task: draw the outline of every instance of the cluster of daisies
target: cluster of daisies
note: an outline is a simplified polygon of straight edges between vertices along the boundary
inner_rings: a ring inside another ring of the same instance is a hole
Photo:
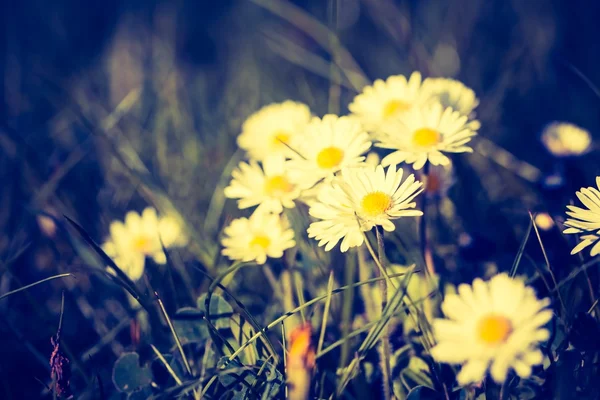
[[[239,210],[251,210],[248,217],[233,219],[223,230],[222,254],[235,261],[263,264],[270,258],[281,258],[286,250],[297,244],[285,211],[297,207],[307,207],[312,218],[306,234],[329,252],[339,243],[341,252],[363,245],[366,232],[378,225],[387,231],[395,230],[394,219],[423,215],[416,207],[416,198],[424,189],[424,184],[398,166],[402,163],[416,172],[428,164],[447,172],[452,167],[447,153],[472,152],[469,143],[480,127],[474,113],[478,100],[473,90],[456,80],[437,78],[422,79],[416,71],[409,78],[399,75],[376,81],[353,99],[347,116],[326,115],[321,118],[314,116],[307,105],[291,101],[268,105],[252,115],[245,121],[237,141],[247,157],[233,171],[231,180],[224,192],[227,198],[236,199]],[[544,327],[552,316],[548,299],[538,299],[532,288],[526,286],[523,280],[500,274],[485,282],[476,278],[472,285],[459,285],[455,294],[446,294],[442,307],[444,317],[432,322],[437,343],[430,352],[437,361],[463,365],[457,378],[460,385],[481,381],[488,371],[495,381],[503,382],[512,368],[521,378],[530,376],[533,366],[542,363],[544,357],[537,344],[548,339],[549,333]],[[154,209],[148,207],[141,215],[130,211],[123,222],[113,222],[110,227],[110,236],[102,247],[134,281],[143,276],[145,257],[152,257],[156,263],[166,263],[163,249],[186,244],[187,238],[177,220],[169,216],[158,216]],[[581,234],[581,240],[572,253],[592,245],[591,255],[600,253],[600,190],[591,187],[581,189],[577,196],[587,209],[569,205],[566,233]],[[563,156],[583,154],[590,146],[589,134],[571,125],[552,124],[545,130],[542,140],[549,150]],[[388,150],[382,160],[371,151],[373,146]],[[445,185],[450,179],[442,173],[440,182],[429,180],[426,185]]]
[[[234,260],[264,262],[269,257],[281,257],[285,250],[296,245],[284,211],[305,203],[309,208],[309,213],[314,219],[306,233],[328,252],[339,243],[341,252],[363,244],[365,232],[378,225],[387,231],[396,229],[392,220],[407,216],[418,216],[423,213],[416,209],[415,197],[423,190],[423,184],[396,165],[402,163],[411,164],[415,171],[427,164],[449,167],[450,161],[446,154],[472,151],[468,144],[480,125],[472,112],[479,103],[473,90],[455,80],[438,78],[422,80],[421,75],[415,71],[409,79],[401,75],[389,77],[386,81],[378,80],[363,90],[349,106],[350,114],[346,116],[326,115],[321,118],[314,116],[306,105],[290,101],[268,105],[249,117],[243,125],[237,144],[245,151],[248,161],[242,161],[233,172],[231,182],[225,190],[226,197],[237,199],[239,209],[254,208],[251,217],[235,219],[224,231],[223,254]],[[366,159],[373,146],[391,150],[380,162]]]

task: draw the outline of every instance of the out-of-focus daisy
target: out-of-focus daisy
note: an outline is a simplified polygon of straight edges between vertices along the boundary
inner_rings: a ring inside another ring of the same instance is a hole
[[[250,218],[241,218],[233,220],[224,230],[225,237],[222,240],[223,249],[222,254],[233,260],[238,260],[246,262],[255,260],[257,264],[265,264],[267,257],[276,258],[281,258],[285,250],[295,246],[294,233],[283,216],[258,211],[253,213]]]
[[[294,200],[300,195],[300,189],[296,182],[289,174],[288,163],[281,154],[264,158],[262,169],[256,161],[241,162],[238,168],[233,171],[231,184],[224,191],[226,197],[239,199],[238,204],[239,208],[243,209],[259,205],[261,209],[268,212],[281,213],[284,207],[289,208],[294,208]]]
[[[543,231],[548,231],[553,228],[555,224],[553,219],[551,215],[546,212],[543,212],[536,214],[534,218],[534,221],[537,227]]]
[[[463,115],[469,116],[478,105],[479,101],[474,91],[457,80],[445,78],[427,78],[423,83],[423,91],[427,101],[439,102],[445,108],[449,107]]]
[[[485,282],[478,278],[474,280],[472,286],[465,284],[459,285],[457,294],[447,293],[441,307],[447,319],[434,319],[433,326],[437,344],[430,352],[436,361],[463,365],[457,379],[460,385],[482,381],[488,369],[494,381],[500,383],[505,381],[509,369],[513,369],[519,377],[526,378],[531,375],[532,366],[542,363],[543,355],[538,347],[539,343],[548,339],[550,332],[542,327],[552,318],[552,311],[546,308],[550,303],[549,299],[538,300],[533,289],[526,286],[522,280],[512,279],[506,274],[500,274]]]
[[[590,150],[592,142],[591,136],[589,132],[573,124],[562,122],[552,122],[544,128],[541,138],[542,143],[551,154],[557,157],[561,157],[576,156],[584,154]]]
[[[391,220],[406,216],[421,216],[422,212],[414,209],[416,204],[413,200],[421,191],[422,184],[412,175],[402,182],[403,170],[391,165],[385,173],[382,166],[373,167],[366,165],[358,168],[350,168],[342,170],[341,176],[337,177],[332,183],[325,186],[318,196],[318,201],[309,208],[310,215],[321,220],[310,224],[308,231],[309,237],[314,238],[319,241],[319,246],[325,245],[325,250],[329,251],[342,239],[340,250],[345,253],[350,247],[360,246],[363,242],[363,231],[367,231],[380,224],[386,231],[392,231],[396,228]]]
[[[304,185],[311,186],[320,179],[333,177],[333,174],[345,167],[358,166],[365,160],[364,154],[372,146],[368,134],[364,131],[359,121],[353,117],[340,117],[333,115],[325,115],[322,119],[314,118],[307,128],[302,142],[296,149],[298,154],[290,163],[297,173],[298,179],[302,181]]]
[[[570,253],[575,254],[587,247],[593,245],[590,252],[591,256],[597,256],[600,252],[600,222],[600,192],[597,188],[591,187],[580,189],[576,194],[578,198],[586,208],[579,207],[568,205],[566,214],[571,218],[567,218],[564,224],[567,228],[562,232],[566,234],[581,234],[580,238],[580,242]],[[600,189],[600,175],[596,179],[596,185]]]
[[[177,219],[172,216],[158,216],[155,208],[147,207],[141,215],[134,211],[127,212],[124,222],[115,221],[110,224],[110,235],[101,247],[128,276],[133,281],[140,279],[143,275],[146,257],[151,257],[156,263],[163,264],[167,262],[162,246],[166,248],[184,246],[188,239]]]
[[[384,133],[377,137],[380,142],[376,146],[384,148],[397,150],[382,159],[383,166],[405,162],[413,164],[413,168],[419,170],[428,160],[434,165],[449,165],[450,159],[444,153],[472,152],[472,148],[466,145],[476,133],[474,124],[468,121],[468,117],[450,108],[445,108],[439,103],[433,103],[429,105],[413,109],[401,120],[390,121],[384,128]]]
[[[424,99],[421,87],[422,78],[420,72],[413,72],[408,81],[404,75],[397,75],[388,77],[386,81],[380,79],[376,80],[372,86],[366,86],[361,94],[357,95],[349,106],[349,110],[358,117],[365,128],[369,131],[374,133],[378,133],[386,122],[397,117],[401,116],[411,109],[416,105],[420,105]]]
[[[252,115],[243,124],[242,131],[237,140],[239,147],[247,151],[251,159],[261,161],[269,155],[278,154],[289,156],[294,153],[288,147],[295,147],[306,126],[311,121],[311,114],[307,105],[292,101],[267,105]]]

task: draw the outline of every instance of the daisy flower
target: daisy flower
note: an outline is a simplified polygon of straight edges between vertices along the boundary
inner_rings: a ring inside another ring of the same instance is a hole
[[[479,100],[473,90],[457,80],[445,78],[427,78],[423,83],[423,91],[427,101],[439,102],[445,108],[449,107],[463,115],[469,116],[478,105]]]
[[[580,242],[571,252],[572,255],[593,244],[590,252],[591,256],[597,256],[600,252],[600,242],[597,240],[600,239],[600,192],[597,188],[591,187],[586,188],[581,188],[576,194],[579,199],[586,208],[579,207],[568,205],[566,214],[572,218],[567,218],[564,224],[567,228],[562,232],[566,234],[581,234]],[[600,189],[600,175],[596,179],[596,186]]]
[[[526,378],[531,375],[532,366],[542,363],[544,357],[537,344],[548,339],[550,332],[542,327],[552,318],[552,311],[546,308],[550,303],[549,299],[538,300],[533,289],[526,286],[522,280],[512,279],[505,273],[494,276],[491,280],[485,282],[478,278],[474,280],[472,286],[465,284],[458,285],[458,294],[446,294],[441,308],[446,318],[433,320],[433,329],[437,344],[431,350],[431,354],[436,361],[463,365],[456,379],[462,385],[482,381],[488,369],[494,381],[498,383],[504,382],[510,369],[514,370],[519,377]]]
[[[349,110],[358,117],[365,128],[369,131],[377,134],[385,123],[391,119],[401,116],[416,105],[421,104],[424,100],[423,94],[421,88],[422,79],[420,72],[413,72],[409,79],[402,75],[389,76],[386,81],[380,79],[376,80],[372,86],[366,86],[361,94],[357,95],[349,106]]]
[[[262,169],[256,161],[241,162],[238,168],[233,171],[231,184],[224,189],[225,197],[239,199],[238,208],[243,209],[259,205],[261,209],[268,212],[281,213],[284,207],[291,208],[295,207],[294,200],[300,195],[300,189],[290,175],[287,167],[288,163],[282,155],[274,155],[266,158],[262,163]]]
[[[276,258],[281,258],[285,250],[295,246],[294,233],[283,216],[261,212],[254,212],[250,218],[242,218],[234,219],[224,230],[224,237],[221,242],[224,247],[222,254],[233,260],[238,260],[246,262],[255,260],[257,264],[265,264],[267,257]]]
[[[421,169],[428,160],[434,165],[449,165],[450,159],[444,153],[473,152],[472,148],[466,145],[476,133],[474,123],[468,121],[468,117],[461,114],[451,108],[445,108],[439,103],[432,103],[426,106],[414,108],[401,120],[390,121],[386,126],[383,134],[378,137],[380,142],[375,146],[396,150],[382,159],[383,166],[405,162],[412,164],[414,169]]]
[[[168,248],[184,246],[188,240],[179,221],[174,216],[158,216],[154,208],[149,207],[144,209],[141,215],[134,211],[127,212],[124,222],[115,221],[110,224],[110,235],[101,247],[107,255],[111,257],[127,276],[134,281],[140,279],[143,275],[146,257],[151,257],[157,264],[166,264],[166,257],[162,247]],[[108,271],[115,273],[112,269]]]
[[[349,248],[363,245],[363,232],[372,229],[375,225],[380,225],[387,231],[393,231],[395,227],[392,220],[406,216],[421,216],[422,212],[414,209],[416,204],[413,200],[421,191],[422,186],[421,182],[416,181],[414,175],[410,175],[406,180],[402,181],[403,169],[396,170],[396,166],[390,166],[385,173],[382,166],[373,167],[366,165],[362,167],[344,169],[339,177],[335,178],[332,183],[325,186],[319,194],[318,201],[310,207],[309,214],[320,221],[311,223],[308,229],[308,236],[319,241],[319,246],[325,245],[325,250],[329,251],[342,239],[340,250],[345,253]]]
[[[542,143],[551,154],[557,157],[561,157],[576,156],[584,154],[589,151],[592,143],[592,139],[589,132],[573,124],[562,122],[552,122],[544,128],[541,138]]]
[[[289,164],[295,171],[295,175],[305,186],[310,187],[323,178],[330,178],[343,167],[357,166],[364,162],[365,158],[363,154],[367,152],[371,145],[368,134],[364,131],[359,121],[352,117],[340,117],[333,115],[325,115],[322,119],[314,118],[307,128],[301,144],[296,149],[298,153]]]
[[[252,115],[243,124],[242,131],[237,140],[238,146],[246,151],[251,159],[261,161],[269,155],[278,154],[289,156],[293,154],[289,147],[295,147],[306,126],[310,122],[311,114],[307,105],[291,101],[267,105]]]

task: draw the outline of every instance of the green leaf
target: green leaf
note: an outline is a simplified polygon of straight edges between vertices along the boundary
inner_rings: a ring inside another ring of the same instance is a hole
[[[440,400],[444,398],[442,394],[430,388],[423,386],[417,386],[410,391],[407,397],[407,400]]]
[[[230,304],[221,296],[217,294],[213,293],[210,300],[210,321],[214,324],[217,329],[230,328],[230,322],[229,320],[233,313],[233,310]],[[205,302],[207,295],[206,293],[197,298],[197,307],[200,309],[204,309]]]
[[[122,392],[130,393],[150,385],[152,378],[152,374],[149,368],[145,366],[140,366],[139,361],[139,355],[134,352],[129,352],[121,355],[114,364],[113,371],[113,382],[117,389]]]
[[[128,400],[146,400],[150,398],[153,394],[152,390],[150,386],[147,386],[143,388],[135,391],[128,394],[127,399]]]
[[[185,307],[176,311],[176,312],[172,319],[173,325],[182,344],[195,343],[203,342],[210,337],[206,323],[202,320],[203,312],[197,308],[189,307]]]

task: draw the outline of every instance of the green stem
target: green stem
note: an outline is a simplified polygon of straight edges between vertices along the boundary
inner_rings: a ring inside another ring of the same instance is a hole
[[[390,377],[391,373],[390,360],[391,354],[389,336],[389,323],[383,329],[383,333],[381,339],[380,357],[381,361],[382,374],[384,397],[387,400],[391,399],[391,386]],[[375,226],[378,248],[378,259],[379,263],[382,267],[382,271],[385,271],[385,258],[383,236],[379,226]],[[387,279],[380,280],[380,285],[382,300],[381,311],[382,309],[382,317],[387,305],[388,292]]]

